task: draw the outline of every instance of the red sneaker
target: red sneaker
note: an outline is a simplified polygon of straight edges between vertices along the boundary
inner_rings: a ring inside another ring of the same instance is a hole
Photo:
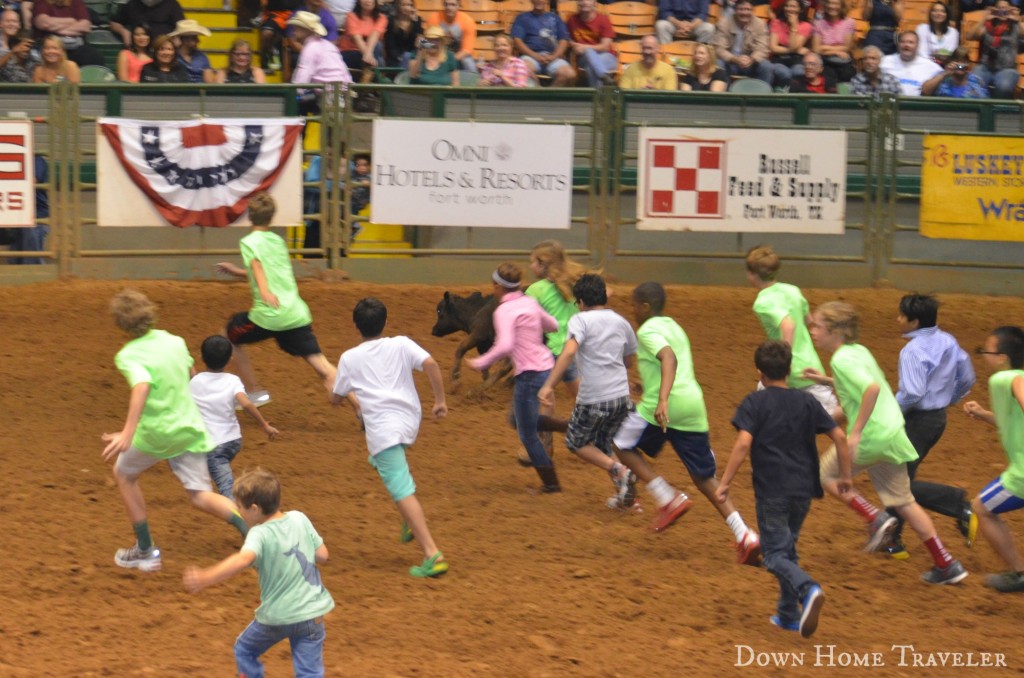
[[[742,541],[735,544],[737,555],[737,562],[742,565],[759,566],[761,553],[760,548],[760,543],[757,534],[752,531],[748,530]]]
[[[691,508],[693,503],[685,494],[680,492],[668,504],[658,509],[652,525],[653,532],[661,532],[669,528]]]

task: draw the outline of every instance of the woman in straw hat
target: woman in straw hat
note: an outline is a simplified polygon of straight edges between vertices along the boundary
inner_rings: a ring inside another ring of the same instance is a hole
[[[439,26],[429,26],[424,32],[415,57],[409,63],[409,72],[411,84],[429,85],[454,86],[459,86],[459,63],[455,56],[447,48],[448,38],[443,28]]]
[[[167,36],[171,38],[178,38],[178,60],[188,73],[190,83],[215,83],[215,75],[208,57],[204,52],[198,49],[199,36],[209,37],[212,33],[193,19],[185,19],[177,22],[175,29]]]

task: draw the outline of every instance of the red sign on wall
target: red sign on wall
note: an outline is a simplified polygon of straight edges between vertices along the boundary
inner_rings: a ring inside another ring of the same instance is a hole
[[[35,227],[34,172],[34,156],[32,123],[27,120],[0,120],[0,227]]]

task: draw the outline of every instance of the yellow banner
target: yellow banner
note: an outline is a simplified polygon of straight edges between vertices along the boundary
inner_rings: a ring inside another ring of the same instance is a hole
[[[920,211],[920,233],[926,237],[979,240],[1024,241],[1024,137],[983,137],[940,135],[926,135],[924,140]]]

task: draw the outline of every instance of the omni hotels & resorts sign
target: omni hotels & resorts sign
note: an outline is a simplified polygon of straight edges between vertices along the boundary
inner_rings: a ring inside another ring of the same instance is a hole
[[[718,128],[640,128],[638,143],[637,229],[645,230],[755,232],[840,234],[844,232],[847,133],[840,131],[761,129],[753,130]]]
[[[920,231],[923,236],[940,238],[1011,241],[1024,241],[1024,137],[992,137],[945,135],[928,135],[924,137],[921,182]]]
[[[570,125],[542,125],[376,119],[373,124],[371,221],[378,223],[447,226],[569,229],[571,216],[573,147],[574,133]]]

